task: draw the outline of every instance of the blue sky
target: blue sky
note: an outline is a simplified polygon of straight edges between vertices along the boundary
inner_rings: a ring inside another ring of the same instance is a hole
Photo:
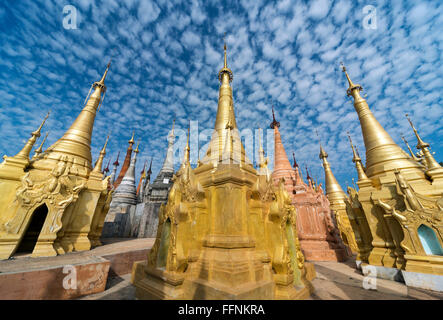
[[[108,90],[103,105],[97,115],[93,134],[92,153],[95,160],[107,134],[111,133],[105,165],[110,157],[114,161],[118,150],[124,155],[132,130],[141,141],[137,176],[146,159],[153,157],[153,172],[155,178],[165,156],[167,135],[175,117],[177,129],[185,130],[189,120],[198,121],[200,130],[213,128],[218,100],[218,70],[222,67],[223,33],[227,33],[228,63],[234,74],[233,88],[235,110],[239,129],[268,128],[272,118],[270,106],[274,103],[285,148],[290,158],[293,150],[304,171],[304,163],[309,166],[311,175],[323,182],[323,172],[318,155],[317,128],[336,176],[344,188],[356,176],[346,132],[350,132],[364,159],[364,146],[359,123],[351,101],[346,95],[347,82],[339,67],[340,60],[345,63],[352,79],[363,86],[368,103],[380,122],[398,144],[403,147],[402,133],[413,147],[417,142],[403,113],[410,114],[424,141],[430,143],[438,162],[443,160],[441,142],[443,131],[441,124],[443,80],[443,3],[439,1],[281,1],[277,2],[249,1],[137,1],[133,0],[19,1],[5,0],[0,5],[0,154],[15,155],[49,109],[53,111],[42,132],[50,131],[46,147],[59,139],[78,114],[92,82],[99,80],[111,56],[112,64],[107,81]],[[64,5],[73,5],[77,11],[77,29],[64,29]],[[376,10],[376,29],[364,28],[365,14],[362,8],[371,4]],[[273,164],[273,144],[265,144],[265,151]],[[181,137],[176,145],[182,150],[184,141]]]

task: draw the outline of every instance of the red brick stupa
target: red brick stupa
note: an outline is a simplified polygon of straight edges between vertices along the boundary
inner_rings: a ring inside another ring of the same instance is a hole
[[[274,169],[272,175],[272,180],[276,186],[282,177],[285,182],[285,186],[288,192],[292,197],[292,202],[296,209],[297,213],[297,227],[301,248],[306,260],[319,261],[343,261],[347,259],[347,252],[341,239],[329,206],[329,202],[320,185],[317,190],[314,188],[312,179],[308,176],[308,185],[304,182],[299,170],[299,168],[294,155],[294,166],[292,167],[289,161],[281,140],[281,136],[279,131],[280,123],[276,121],[273,107],[272,109],[273,119],[271,127],[274,131]]]
[[[128,142],[130,144],[129,145],[121,170],[118,176],[114,182],[114,189],[116,189],[120,184],[128,169],[130,165],[133,148],[132,148],[135,141],[134,140],[134,131],[131,138]]]

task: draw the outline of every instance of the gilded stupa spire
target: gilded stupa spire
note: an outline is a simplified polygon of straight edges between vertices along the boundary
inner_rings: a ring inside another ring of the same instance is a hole
[[[146,176],[146,171],[147,159],[144,163],[144,164],[143,168],[141,172],[141,175],[144,179]]]
[[[227,48],[225,39],[224,40],[224,68],[227,68]],[[224,37],[224,39],[226,35],[226,32]]]
[[[259,144],[258,155],[259,153],[259,167],[263,167],[261,166],[265,165],[265,159],[264,150],[262,146],[261,137],[261,133],[262,129],[261,128],[257,129],[259,130],[258,140]]]
[[[363,88],[358,84],[354,84],[350,78],[345,67],[342,65],[343,72],[345,73],[349,86],[347,90],[347,95],[353,97],[354,101],[354,107],[358,115],[360,122],[366,150],[366,173],[369,178],[384,174],[389,171],[394,171],[396,168],[404,170],[415,170],[419,175],[424,176],[419,164],[411,159],[393,140],[380,124],[371,111],[365,99],[361,97],[360,92]]]
[[[104,158],[106,154],[106,149],[109,139],[109,134],[107,137],[104,145],[100,152],[98,159],[96,163],[92,172],[99,173],[103,172],[102,171],[102,167]]]
[[[224,66],[219,72],[219,80],[222,84],[223,82],[223,74],[228,74],[229,78],[228,79],[230,83],[233,79],[233,75],[232,71],[228,68],[227,59],[227,48],[226,41],[225,39],[226,35],[225,33],[224,40]]]
[[[141,194],[141,198],[144,198],[146,194],[149,191],[145,188],[147,188],[147,186],[150,182],[152,171],[152,160],[153,158],[151,157],[150,163],[149,167],[147,171],[145,171],[145,178],[142,189]]]
[[[42,127],[48,118],[50,113],[49,111],[38,128],[38,129],[31,133],[31,138],[29,138],[25,145],[20,152],[16,154],[13,158],[20,159],[29,160],[29,156],[32,149],[38,137],[40,137]]]
[[[262,130],[263,129],[259,128],[259,133],[258,138],[259,146],[258,150],[259,158],[259,164],[258,162],[259,169],[258,171],[259,175],[266,175],[269,179],[270,175],[270,172],[268,168],[268,159],[269,158],[265,157],[265,153],[263,148],[261,138]]]
[[[91,141],[94,123],[97,110],[102,100],[102,96],[106,91],[105,80],[111,63],[108,63],[107,67],[100,81],[94,82],[91,89],[95,90],[90,96],[82,110],[65,134],[44,152],[48,155],[43,159],[37,159],[33,166],[37,167],[40,161],[57,161],[62,156],[67,155],[74,158],[74,162],[86,167],[87,170],[92,170]]]
[[[418,142],[416,147],[422,151],[423,155],[423,156],[425,160],[427,171],[431,170],[440,169],[442,168],[439,164],[434,158],[429,150],[430,145],[422,140],[417,130],[410,119],[408,114],[405,114],[405,115],[411,126],[414,132]]]
[[[38,148],[34,151],[34,154],[33,159],[38,157],[42,152],[43,148],[43,146],[49,134],[49,131],[48,131],[45,136]]]
[[[111,63],[111,58],[107,65],[107,67],[101,79],[98,83],[99,84],[105,87],[104,84],[104,82],[108,73],[108,71],[110,67]],[[104,89],[105,91],[107,90],[105,89]]]
[[[358,84],[354,84],[350,78],[348,74],[345,66],[341,62],[343,72],[344,72],[346,77],[348,81],[349,86],[347,90],[347,95],[350,96],[354,94],[360,96],[360,94],[359,92],[363,90],[362,86]],[[354,92],[355,90],[355,94]]]
[[[136,146],[136,150],[135,148],[134,153],[138,154],[139,152],[139,147],[140,141],[138,141]]]
[[[416,161],[420,161],[413,152],[405,137],[402,134],[402,137],[401,137],[407,147],[412,159]]]
[[[368,177],[367,177],[362,164],[362,161],[355,147],[354,146],[350,135],[348,131],[347,135],[350,142],[351,147],[353,152],[353,158],[352,160],[355,164],[357,170],[358,176],[358,181],[364,181],[368,180]]]
[[[132,136],[130,140],[128,142],[132,148],[132,145],[136,142],[134,140],[135,130],[133,130]]]
[[[319,158],[323,161],[323,165],[325,173],[325,187],[327,196],[330,201],[336,200],[343,201],[347,199],[346,195],[334,176],[331,169],[330,165],[327,159],[328,155],[320,143],[320,151]]]
[[[136,191],[136,195],[139,197],[140,201],[143,197],[143,194],[140,194],[140,190],[142,193],[144,188],[142,190],[143,181],[146,177],[146,167],[147,161],[145,161],[143,168],[140,174],[141,174],[140,177],[138,185]]]
[[[217,167],[217,163],[225,159],[228,152],[230,153],[229,158],[240,162],[241,167],[246,163],[251,165],[251,161],[247,157],[243,146],[241,140],[236,122],[234,110],[234,106],[232,90],[230,83],[233,79],[233,72],[229,69],[227,61],[227,47],[225,41],[224,46],[224,64],[217,75],[220,82],[219,93],[218,106],[214,130],[206,155],[202,161],[203,164],[210,162]]]
[[[190,162],[190,148],[189,144],[190,136],[190,124],[189,122],[187,133],[187,140],[185,150],[183,164],[184,165]]]

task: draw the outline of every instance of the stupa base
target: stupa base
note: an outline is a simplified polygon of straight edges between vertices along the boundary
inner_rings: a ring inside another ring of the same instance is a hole
[[[407,286],[417,288],[442,292],[443,292],[443,275],[430,274],[414,272],[410,272],[401,270],[402,275]]]
[[[288,285],[277,285],[271,280],[263,280],[255,282],[251,282],[234,288],[230,286],[201,279],[186,279],[181,275],[154,268],[148,266],[146,261],[134,262],[131,281],[136,288],[135,295],[137,299],[144,300],[274,300],[299,300],[306,299],[313,293],[313,288],[310,282],[316,276],[314,265],[310,263],[305,263],[305,274],[302,280],[303,286],[299,287]]]
[[[366,263],[360,263],[362,274],[368,277],[384,279],[394,281],[400,282],[404,282],[402,274],[400,270],[396,268],[380,266],[371,265]]]
[[[146,260],[134,263],[131,281],[136,288],[136,298],[143,300],[219,300],[245,300],[272,299],[274,288],[274,283],[269,280],[263,280],[258,282],[250,283],[234,288],[218,283],[208,281],[201,279],[184,279],[183,275],[178,276],[174,273],[155,268],[148,267]]]
[[[441,292],[443,291],[443,256],[429,255],[424,256],[416,255],[405,255],[406,261],[407,259],[406,270],[401,270],[402,275],[407,286]]]

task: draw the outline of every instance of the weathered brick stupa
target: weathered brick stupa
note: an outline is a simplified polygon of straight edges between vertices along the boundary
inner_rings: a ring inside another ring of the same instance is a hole
[[[137,155],[139,152],[139,144],[137,144],[134,154],[130,160],[130,164],[125,173],[122,180],[113,193],[109,211],[105,219],[102,237],[109,238],[119,238],[134,237],[135,231],[138,225],[138,220],[136,216],[136,207],[137,201],[135,179],[135,170]],[[132,154],[132,149],[134,134],[129,142],[130,143],[127,154]],[[129,149],[131,149],[131,153],[129,153]],[[123,165],[122,170],[125,169]]]
[[[322,261],[343,261],[347,259],[348,255],[341,239],[333,216],[329,207],[329,203],[321,188],[314,190],[312,179],[308,176],[308,185],[304,182],[300,174],[298,165],[295,160],[294,155],[294,169],[291,165],[289,161],[281,139],[281,135],[279,131],[280,124],[275,117],[274,108],[272,108],[273,120],[270,126],[274,131],[274,169],[272,173],[272,180],[275,186],[279,184],[281,179],[284,179],[284,184],[287,191],[290,196],[297,213],[297,228],[301,249],[304,255],[307,260]]]
[[[135,143],[134,138],[134,136],[135,132],[133,132],[131,139],[128,141],[129,145],[127,149],[126,155],[121,169],[119,174],[116,178],[115,176],[112,178],[116,180],[113,183],[114,189],[118,189],[117,188],[123,179],[130,165],[133,148],[133,144]],[[115,169],[116,171],[116,166],[120,165],[119,164],[118,161],[118,157],[115,164],[114,162]]]
[[[40,144],[31,160],[29,155],[41,131],[43,124],[34,132],[23,148],[17,155],[10,157],[4,156],[4,161],[0,165],[0,259],[6,259],[18,252],[32,252],[32,257],[49,256],[75,251],[83,251],[100,244],[99,239],[111,197],[108,178],[103,179],[102,166],[107,142],[106,142],[93,169],[90,145],[95,117],[106,91],[105,80],[110,64],[109,64],[101,80],[91,85],[93,90],[79,115],[62,137],[43,152]]]
[[[182,165],[173,178],[173,185],[169,193],[167,205],[161,206],[156,239],[146,261],[134,263],[132,281],[136,288],[136,298],[143,299],[300,299],[308,297],[312,289],[309,280],[315,276],[313,265],[305,262],[299,245],[296,224],[295,209],[291,203],[291,199],[281,182],[278,187],[274,187],[268,175],[259,175],[247,157],[241,141],[235,118],[231,83],[233,75],[227,64],[225,44],[224,66],[219,73],[220,82],[218,107],[214,131],[206,155],[196,169],[192,168],[189,159],[189,136]],[[265,163],[260,163],[261,168],[267,167]]]

